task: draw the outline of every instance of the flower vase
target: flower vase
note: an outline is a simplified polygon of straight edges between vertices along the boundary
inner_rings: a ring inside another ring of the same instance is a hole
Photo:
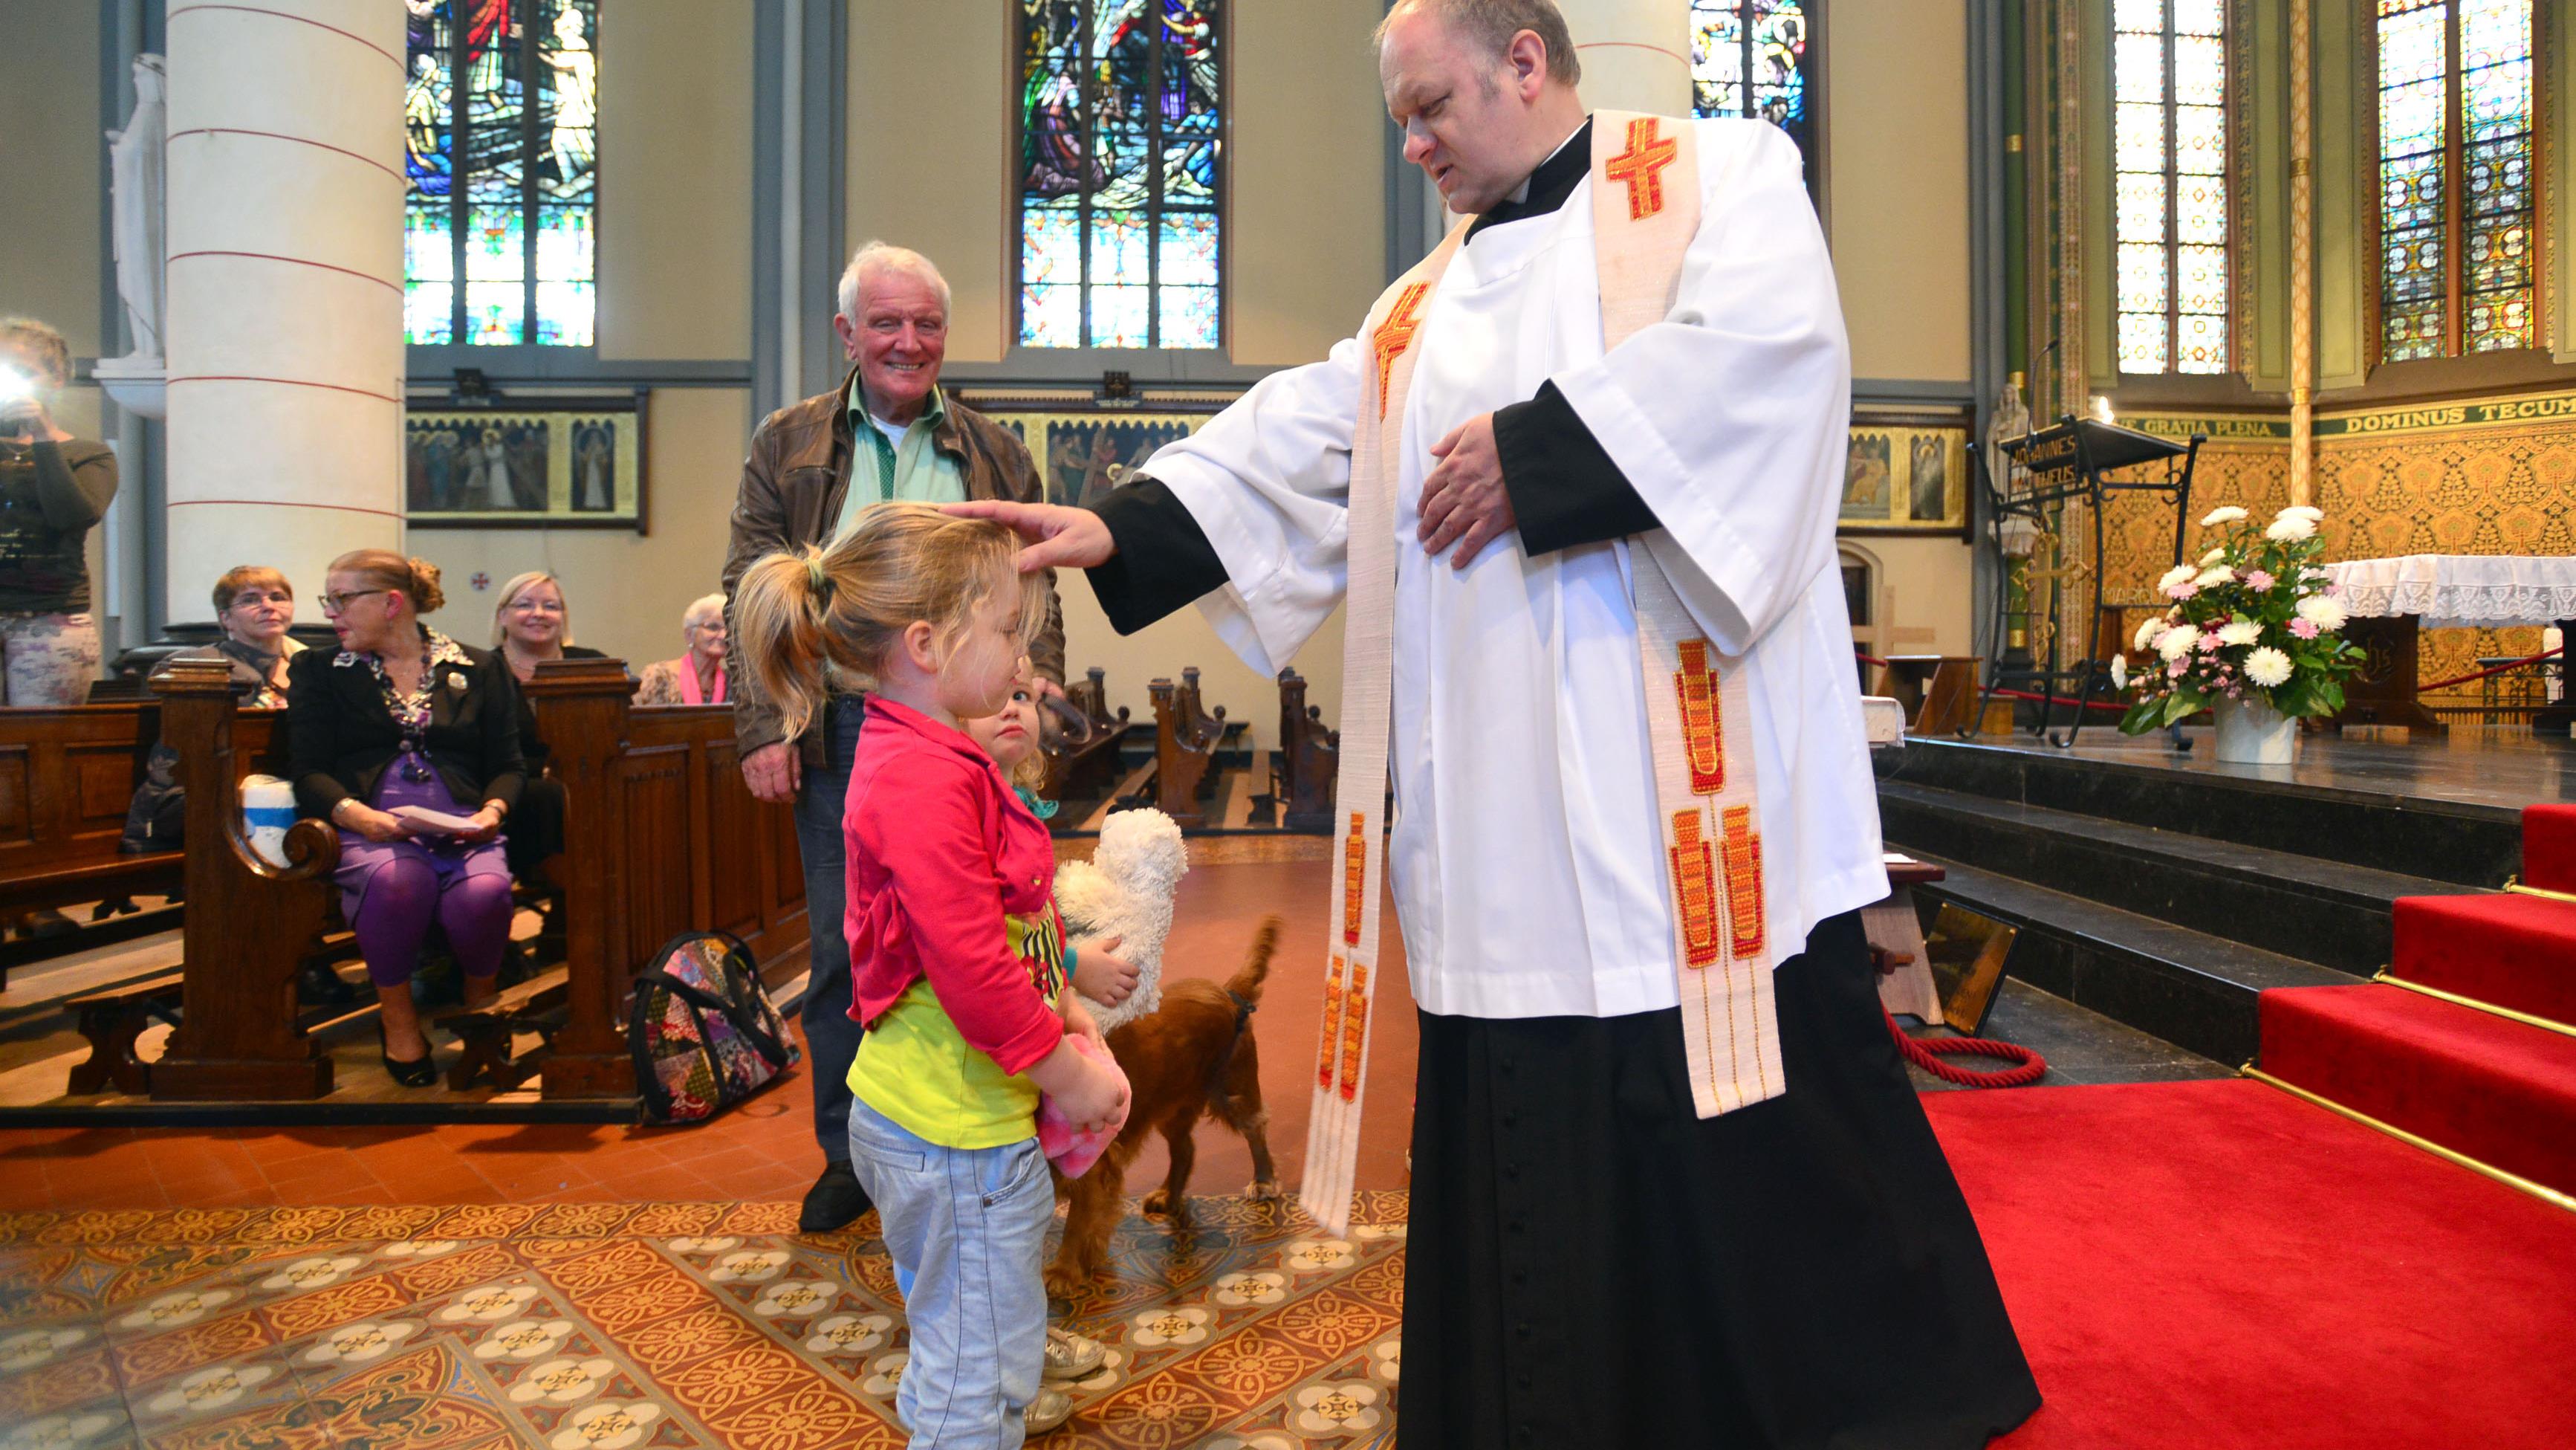
[[[2211,706],[2216,720],[2215,757],[2219,762],[2260,765],[2287,765],[2295,762],[2297,751],[2298,719],[2279,714],[2267,701],[2256,699],[2219,700]]]

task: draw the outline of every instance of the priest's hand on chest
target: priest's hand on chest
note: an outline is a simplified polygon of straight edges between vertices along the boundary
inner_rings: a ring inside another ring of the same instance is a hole
[[[1420,524],[1417,534],[1427,553],[1436,557],[1454,548],[1449,561],[1462,570],[1491,542],[1517,526],[1517,519],[1505,485],[1491,412],[1474,417],[1453,430],[1430,450],[1437,462],[1424,481],[1420,503]]]

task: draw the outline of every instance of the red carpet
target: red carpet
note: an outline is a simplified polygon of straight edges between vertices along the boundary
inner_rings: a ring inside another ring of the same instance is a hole
[[[2521,894],[2402,898],[2395,901],[2392,976],[2565,1023],[2576,1024],[2576,904]]]
[[[2276,1077],[2490,1164],[2564,1191],[2576,1192],[2576,1039],[2383,984],[2267,991],[2260,997],[2261,1067]]]
[[[2559,1450],[2575,1444],[2576,1218],[2255,1082],[2229,1081],[1928,1094],[1924,1100],[1977,1217],[2047,1404],[1998,1450]]]
[[[2523,811],[2524,853],[2524,880],[2527,885],[2563,892],[2576,892],[2576,805],[2533,805]]]

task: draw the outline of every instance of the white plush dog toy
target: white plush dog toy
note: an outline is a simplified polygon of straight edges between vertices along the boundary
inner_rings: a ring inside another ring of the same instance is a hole
[[[1161,1001],[1160,981],[1163,948],[1171,925],[1177,884],[1188,869],[1187,851],[1180,829],[1169,816],[1151,807],[1113,813],[1105,819],[1092,860],[1064,862],[1057,870],[1055,896],[1069,939],[1092,936],[1121,938],[1117,954],[1139,970],[1137,987],[1123,1003],[1113,1006],[1082,999],[1104,1033],[1156,1011]]]

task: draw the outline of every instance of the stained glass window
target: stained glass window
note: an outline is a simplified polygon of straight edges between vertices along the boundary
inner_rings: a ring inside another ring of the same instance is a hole
[[[598,60],[596,46],[598,0],[405,0],[409,14],[407,95],[406,326],[409,343],[590,345],[594,339]]]
[[[2221,374],[2230,368],[2227,160],[2227,70],[2221,0],[2114,0],[2112,45],[2116,350],[2120,372]]]
[[[2533,6],[2530,0],[2378,0],[2377,36],[2380,93],[2381,357],[2396,361],[2537,345]]]
[[[1797,143],[1813,172],[1810,6],[1797,0],[1692,0],[1694,115],[1760,117],[1780,127]]]
[[[1019,261],[1020,341],[1026,346],[1213,349],[1221,344],[1222,213],[1219,203],[1223,96],[1218,0],[1022,0],[1021,244]]]

